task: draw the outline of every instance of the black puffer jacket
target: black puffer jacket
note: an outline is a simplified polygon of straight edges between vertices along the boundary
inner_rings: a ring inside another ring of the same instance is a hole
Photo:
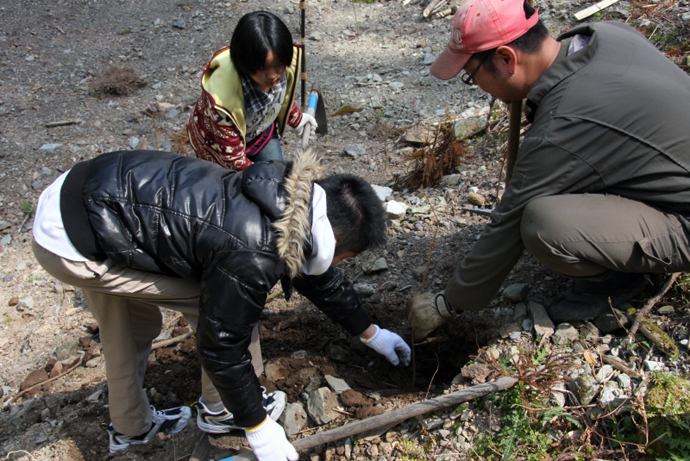
[[[202,364],[238,425],[248,427],[259,424],[265,416],[260,387],[252,368],[248,345],[269,291],[279,280],[298,273],[311,246],[311,200],[314,182],[322,172],[318,160],[308,151],[293,163],[277,162],[255,164],[241,172],[231,171],[209,162],[169,153],[146,151],[127,151],[108,154],[74,165],[61,189],[61,210],[68,236],[80,253],[93,260],[110,259],[116,264],[143,271],[173,275],[200,282],[200,315],[197,333],[197,342]],[[291,281],[294,287],[351,334],[359,335],[372,323],[362,306],[358,296],[337,269],[332,267],[321,276],[298,276]]]

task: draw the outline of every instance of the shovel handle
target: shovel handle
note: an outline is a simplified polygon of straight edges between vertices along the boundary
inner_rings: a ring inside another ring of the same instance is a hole
[[[318,92],[312,89],[310,94],[309,101],[306,113],[313,117],[315,114],[319,96]],[[301,146],[302,150],[306,149],[308,145],[312,130],[311,124],[307,124],[304,128],[305,128],[302,135],[302,141]]]

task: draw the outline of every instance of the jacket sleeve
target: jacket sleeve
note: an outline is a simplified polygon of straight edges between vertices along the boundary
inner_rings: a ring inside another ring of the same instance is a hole
[[[262,392],[251,362],[251,355],[248,349],[251,339],[251,333],[257,323],[266,298],[267,291],[263,285],[260,276],[256,283],[249,284],[245,281],[260,271],[261,264],[247,264],[248,259],[244,255],[244,265],[240,265],[242,256],[233,262],[247,272],[248,277],[239,277],[227,269],[228,264],[216,264],[203,276],[200,287],[201,292],[197,333],[197,345],[202,366],[218,391],[225,406],[234,415],[236,425],[243,427],[250,427],[258,425],[265,419],[266,413],[262,405]]]
[[[361,300],[350,284],[336,267],[330,267],[325,273],[317,276],[302,276],[295,279],[293,285],[297,291],[306,297],[331,319],[341,325],[352,335],[359,335],[367,329],[373,322],[371,318],[362,307]]]
[[[289,114],[287,124],[293,128],[296,128],[302,120],[302,112],[294,101]]]
[[[599,176],[578,156],[546,140],[537,138],[526,138],[521,146],[511,181],[500,203],[491,216],[492,222],[487,225],[475,245],[458,265],[444,292],[453,309],[477,311],[485,308],[498,291],[504,280],[520,257],[524,249],[521,233],[522,214],[526,205],[535,198],[578,191],[597,190],[600,186]]]

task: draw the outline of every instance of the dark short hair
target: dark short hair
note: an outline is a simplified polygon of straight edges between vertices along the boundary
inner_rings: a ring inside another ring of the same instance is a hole
[[[235,67],[240,73],[251,75],[264,66],[268,52],[271,49],[277,56],[280,63],[286,66],[291,65],[293,53],[292,35],[287,27],[275,14],[265,11],[256,11],[244,15],[239,21],[233,33],[230,44],[231,58]]]
[[[385,211],[378,196],[369,183],[360,177],[349,174],[337,174],[326,177],[316,183],[326,191],[327,201],[327,215],[337,241],[335,252],[335,256],[351,251],[358,254],[368,249],[372,249],[384,246],[386,239]]]
[[[513,41],[507,44],[527,54],[533,54],[538,52],[543,42],[549,35],[548,29],[539,19],[536,24],[530,28],[527,32]],[[496,76],[497,70],[493,62],[492,56],[495,52],[496,48],[480,52],[474,54],[475,57],[484,63],[483,67],[493,75]],[[535,9],[526,1],[524,1],[524,9],[527,20],[535,13]]]

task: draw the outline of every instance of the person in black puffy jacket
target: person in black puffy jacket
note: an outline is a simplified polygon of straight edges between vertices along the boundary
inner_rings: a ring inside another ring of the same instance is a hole
[[[385,244],[385,215],[378,197],[367,181],[352,175],[334,175],[322,178],[323,170],[312,151],[302,152],[294,162],[259,162],[238,173],[206,161],[163,152],[127,151],[104,154],[76,164],[41,193],[33,229],[33,251],[40,264],[57,279],[81,288],[88,305],[98,323],[106,361],[111,423],[108,428],[111,452],[149,441],[158,432],[183,430],[192,412],[188,406],[159,411],[150,406],[142,384],[152,341],[161,333],[160,306],[181,311],[196,331],[197,345],[202,367],[202,397],[197,405],[197,425],[212,434],[243,428],[258,459],[297,460],[297,455],[276,421],[285,404],[285,395],[263,393],[257,377],[262,372],[257,325],[269,291],[280,280],[287,298],[295,288],[332,319],[396,365],[410,363],[410,348],[398,335],[373,324],[352,287],[334,266],[339,261]]]

